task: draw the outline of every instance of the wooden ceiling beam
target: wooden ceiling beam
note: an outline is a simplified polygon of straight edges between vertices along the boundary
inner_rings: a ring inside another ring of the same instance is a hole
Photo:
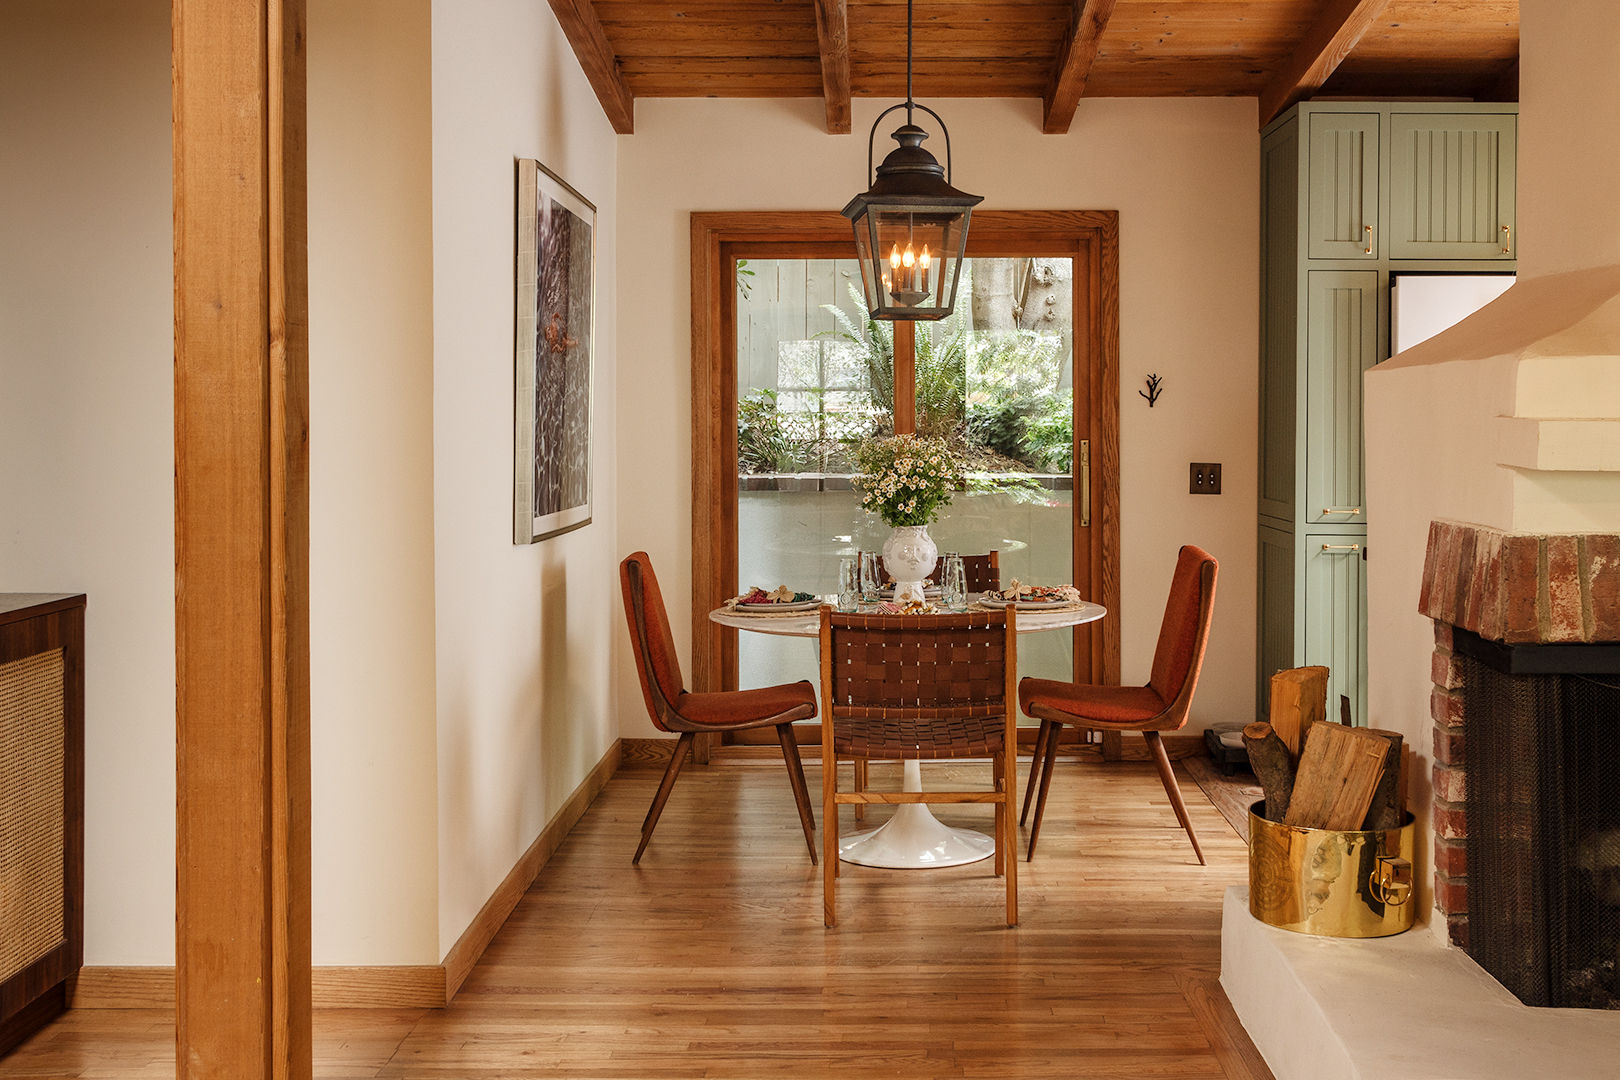
[[[1260,123],[1262,127],[1291,106],[1320,88],[1350,53],[1386,6],[1387,0],[1327,0],[1319,17],[1307,30],[1293,53],[1262,90],[1259,100]]]
[[[615,132],[621,134],[633,134],[634,96],[624,81],[616,56],[590,0],[549,0],[551,8],[594,90]]]
[[[847,0],[815,0],[815,12],[828,134],[850,134],[852,129],[850,59],[848,32]]]
[[[1115,7],[1116,0],[1075,0],[1070,26],[1059,52],[1058,64],[1043,98],[1043,132],[1049,134],[1067,134],[1079,101],[1082,96],[1104,32]]]

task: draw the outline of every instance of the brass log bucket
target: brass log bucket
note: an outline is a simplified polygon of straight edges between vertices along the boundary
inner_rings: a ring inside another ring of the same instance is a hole
[[[1413,925],[1415,910],[1412,882],[1414,819],[1409,812],[1401,828],[1387,831],[1342,831],[1296,827],[1265,820],[1259,813],[1264,801],[1254,803],[1249,814],[1250,836],[1249,886],[1251,915],[1269,925],[1309,935],[1358,938],[1390,936],[1406,931]]]

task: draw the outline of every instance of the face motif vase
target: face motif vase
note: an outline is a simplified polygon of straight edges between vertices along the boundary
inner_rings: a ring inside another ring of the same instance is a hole
[[[901,604],[914,600],[919,603],[924,600],[924,582],[937,563],[938,547],[928,534],[926,526],[898,526],[883,545],[883,561],[888,574],[897,582],[895,602]]]

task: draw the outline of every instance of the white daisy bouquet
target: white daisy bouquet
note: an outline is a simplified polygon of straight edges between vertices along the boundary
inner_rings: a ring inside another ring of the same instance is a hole
[[[862,472],[856,479],[862,491],[862,508],[877,513],[889,527],[928,525],[936,519],[940,510],[950,503],[953,492],[965,482],[962,473],[943,439],[901,435],[890,438],[867,440],[856,449],[856,459]]]

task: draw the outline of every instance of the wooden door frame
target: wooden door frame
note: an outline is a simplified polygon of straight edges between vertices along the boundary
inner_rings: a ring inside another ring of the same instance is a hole
[[[173,95],[175,550],[177,702],[176,1056],[178,1078],[229,1076],[243,1080],[307,1080],[312,1069],[308,525],[308,336],[305,107],[307,27],[303,0],[173,0]]]
[[[735,689],[737,632],[711,623],[706,615],[733,593],[737,572],[736,347],[727,348],[726,327],[734,328],[736,293],[731,269],[739,249],[768,246],[776,258],[850,258],[854,253],[848,221],[836,212],[784,211],[780,212],[696,212],[691,215],[692,480],[692,671],[696,691]],[[1074,364],[1089,367],[1090,400],[1075,421],[1075,461],[1081,438],[1091,440],[1092,520],[1086,549],[1075,543],[1076,565],[1083,556],[1091,560],[1094,593],[1110,612],[1105,619],[1080,633],[1090,639],[1085,664],[1076,648],[1076,676],[1117,686],[1120,675],[1119,594],[1120,585],[1118,211],[980,211],[972,217],[968,256],[996,256],[1004,253],[1066,255],[1076,258]],[[1080,491],[1075,493],[1076,529],[1079,533]]]

